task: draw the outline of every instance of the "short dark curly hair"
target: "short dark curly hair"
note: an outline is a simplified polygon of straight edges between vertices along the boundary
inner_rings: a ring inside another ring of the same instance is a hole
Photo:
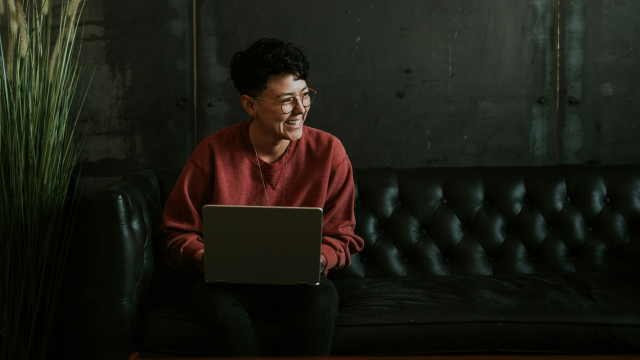
[[[231,77],[235,86],[241,95],[259,96],[267,87],[267,82],[271,76],[278,76],[284,74],[290,74],[299,79],[306,80],[309,70],[309,63],[306,58],[303,48],[281,40],[273,38],[262,38],[254,43],[246,50],[235,53],[230,63]]]

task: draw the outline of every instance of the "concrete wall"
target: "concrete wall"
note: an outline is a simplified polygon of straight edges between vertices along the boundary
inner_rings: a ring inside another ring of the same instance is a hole
[[[198,2],[197,26],[198,30],[198,138],[232,123],[247,119],[238,105],[238,95],[229,79],[227,65],[234,52],[261,37],[279,37],[307,47],[311,66],[308,84],[319,93],[305,124],[328,131],[342,140],[354,166],[394,166],[398,167],[548,164],[553,162],[553,123],[555,119],[555,89],[554,28],[555,0],[537,2],[488,0],[432,1],[309,1],[300,3],[286,16],[281,10],[290,6],[284,1]]]
[[[624,1],[602,0],[576,1],[561,1],[561,29],[565,30],[561,37],[560,68],[559,135],[559,158],[561,163],[586,163],[599,164],[640,162],[640,53],[640,2],[632,0]]]
[[[123,175],[149,168],[182,167],[194,147],[193,42],[192,2],[184,0],[86,0],[83,15],[84,23],[83,46],[81,55],[85,68],[85,85],[93,74],[80,122],[80,130],[88,129],[91,134],[82,157],[82,182],[86,196],[93,196],[122,179]]]
[[[293,4],[288,1],[195,1],[195,34],[193,14],[194,0],[90,0],[86,1],[83,59],[88,72],[96,69],[81,121],[85,129],[95,119],[96,127],[86,147],[82,172],[86,195],[95,194],[121,179],[125,173],[160,167],[182,167],[197,142],[216,130],[247,119],[227,71],[232,54],[261,37],[279,37],[305,47],[312,65],[308,84],[319,92],[306,124],[339,136],[356,167],[391,166],[401,167],[450,166],[546,165],[561,163],[637,163],[640,159],[639,127],[636,120],[640,117],[640,67],[638,63],[640,4],[636,1],[590,0],[560,0],[560,21],[556,0],[505,0],[309,1]],[[194,92],[194,37],[197,49],[197,104]],[[560,58],[557,53],[558,23],[560,27]]]

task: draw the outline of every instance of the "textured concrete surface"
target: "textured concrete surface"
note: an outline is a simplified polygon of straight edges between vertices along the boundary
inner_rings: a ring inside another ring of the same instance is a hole
[[[582,163],[603,164],[640,162],[640,53],[640,1],[590,0],[562,0],[561,5],[561,27],[563,31],[560,45],[561,73],[559,111],[559,163]]]
[[[89,130],[91,134],[82,157],[82,184],[86,196],[93,196],[121,179],[127,173],[136,172],[147,168],[182,167],[194,148],[193,129],[193,76],[192,9],[190,0],[149,0],[135,1],[113,0],[87,0],[85,4],[83,16],[84,21],[77,34],[82,35],[81,59],[85,68],[84,85],[93,75],[80,121],[79,130]]]
[[[87,77],[96,69],[81,119],[81,130],[94,126],[83,156],[83,184],[87,195],[96,194],[129,173],[147,168],[183,166],[196,143],[215,131],[248,118],[239,105],[239,97],[230,80],[227,66],[233,53],[261,37],[279,37],[306,47],[311,62],[310,85],[319,92],[306,124],[336,134],[344,144],[355,167],[393,166],[402,167],[437,166],[546,165],[558,163],[624,163],[640,161],[639,153],[640,78],[637,53],[640,5],[633,1],[593,0],[560,0],[560,99],[556,98],[558,17],[556,0],[507,1],[493,0],[324,1],[306,1],[293,6],[287,1],[196,1],[195,36],[197,47],[197,105],[194,93],[193,1],[165,0],[128,2],[123,0],[88,0],[84,12],[83,58]]]
[[[308,84],[319,92],[307,121],[307,125],[328,131],[342,140],[354,166],[395,166],[399,167],[551,164],[555,162],[555,98],[556,90],[555,28],[556,0],[523,1],[475,0],[426,1],[420,0],[397,2],[375,0],[371,1],[310,1],[298,3],[293,7],[286,1],[249,1],[233,2],[201,1],[197,3],[198,88],[197,138],[202,139],[212,132],[248,118],[239,105],[238,96],[228,76],[228,64],[234,52],[247,46],[260,37],[278,37],[306,47],[312,65]]]

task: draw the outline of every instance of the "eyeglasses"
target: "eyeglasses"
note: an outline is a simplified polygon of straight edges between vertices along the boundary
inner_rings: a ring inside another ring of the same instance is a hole
[[[285,114],[289,114],[296,108],[298,99],[300,99],[304,107],[307,108],[310,106],[314,99],[317,92],[309,87],[308,91],[299,95],[295,97],[289,97],[285,99],[281,102],[276,102],[266,99],[254,96],[249,95],[249,96],[281,106],[281,111]]]

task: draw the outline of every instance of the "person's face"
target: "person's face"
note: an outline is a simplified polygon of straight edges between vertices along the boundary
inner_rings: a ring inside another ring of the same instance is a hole
[[[306,82],[300,79],[296,79],[295,75],[285,74],[284,75],[270,78],[267,83],[267,87],[259,97],[273,102],[256,99],[254,106],[255,112],[254,119],[258,121],[263,130],[276,140],[297,140],[301,138],[303,125],[310,108],[305,108],[302,104],[300,95],[309,91]],[[280,103],[288,98],[293,98],[293,111],[288,114],[283,113],[281,106],[271,102]]]

